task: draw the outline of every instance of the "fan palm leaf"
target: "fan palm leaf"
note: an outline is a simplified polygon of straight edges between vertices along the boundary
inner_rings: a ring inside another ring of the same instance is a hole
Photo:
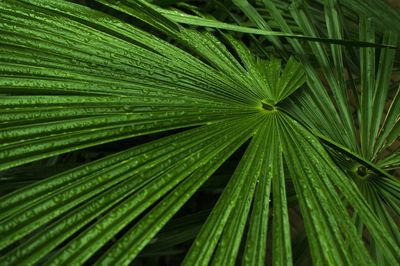
[[[81,265],[88,263],[127,265],[143,255],[195,238],[183,261],[183,265],[235,265],[239,260],[245,265],[263,265],[270,260],[275,266],[307,263],[310,259],[299,256],[298,242],[316,265],[398,265],[400,237],[396,220],[399,216],[400,186],[394,174],[400,163],[398,152],[386,152],[395,145],[399,132],[399,94],[390,81],[396,60],[397,31],[382,29],[382,24],[397,20],[397,13],[389,12],[389,19],[378,23],[370,9],[357,1],[318,1],[310,5],[297,0],[286,11],[284,1],[232,1],[255,27],[250,27],[187,13],[181,10],[161,8],[143,0],[97,0],[97,7],[76,3],[80,1],[0,1],[0,110],[0,170],[7,170],[40,160],[119,140],[177,129],[182,131],[129,148],[57,174],[3,195],[0,201],[0,265]],[[243,146],[245,151],[217,202],[210,212],[190,216],[178,231],[170,233],[171,220],[233,154]],[[234,33],[248,34],[262,46],[260,36],[269,40],[276,53],[265,58],[258,57]],[[305,226],[297,241],[293,236],[290,211],[294,204]],[[316,20],[326,23],[326,30],[315,27]],[[358,29],[353,19],[360,12]],[[360,56],[348,56],[358,48]],[[122,13],[129,17],[129,23],[121,19]],[[355,108],[350,104],[353,99],[358,100]],[[354,27],[346,30],[345,22]],[[180,1],[167,1],[166,6]],[[268,18],[260,9],[268,10]],[[323,6],[323,11],[313,5]]]

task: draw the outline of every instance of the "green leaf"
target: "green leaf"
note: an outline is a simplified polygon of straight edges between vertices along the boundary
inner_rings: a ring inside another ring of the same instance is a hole
[[[112,0],[84,1],[0,0],[0,172],[1,191],[0,206],[0,265],[67,264],[157,264],[161,262],[189,265],[294,265],[398,265],[400,252],[397,220],[400,214],[400,183],[396,176],[400,163],[397,142],[400,131],[398,82],[394,79],[398,68],[395,50],[398,44],[397,14],[381,1],[336,0],[314,1],[257,1],[235,0],[230,5],[223,1],[196,1],[189,4],[178,1]],[[212,198],[219,200],[211,210]],[[153,134],[149,137],[129,138]],[[180,133],[169,132],[178,128]]]
[[[355,137],[355,132],[350,110],[347,99],[347,96],[343,87],[341,88],[342,83],[336,78],[333,70],[331,67],[331,63],[327,55],[327,52],[323,45],[317,42],[308,42],[316,59],[323,71],[324,75],[327,80],[333,94],[338,111],[338,113],[344,127],[345,133],[350,139],[353,144]],[[318,32],[312,17],[310,14],[310,7],[301,0],[299,1],[295,1],[290,7],[290,11],[294,18],[305,34],[316,37],[319,37]],[[327,17],[329,13],[333,13],[334,9],[328,9],[329,11],[325,12]],[[328,35],[332,29],[328,26]],[[340,34],[331,35],[339,38]],[[336,56],[336,62],[338,59],[339,55]],[[327,22],[329,25],[329,16]],[[339,25],[336,25],[336,31],[337,29]],[[372,42],[375,40],[367,40]],[[337,71],[343,71],[341,69]]]
[[[125,234],[123,238],[101,257],[99,261],[100,264],[108,265],[111,263],[117,263],[121,265],[128,265],[131,260],[136,257],[145,246],[167,222],[211,175],[244,141],[246,141],[249,135],[241,135],[239,139],[235,139],[235,143],[227,147],[223,152],[212,158],[201,168],[197,170],[177,187],[174,191],[170,192],[163,200],[132,228],[129,232]]]
[[[173,179],[177,182],[188,175],[205,161],[209,160],[215,152],[230,144],[224,140],[240,132],[241,128],[232,131],[229,124],[222,123],[218,126],[213,125],[186,132],[139,147],[110,158],[106,158],[92,164],[94,168],[82,167],[60,175],[52,180],[43,181],[47,186],[50,193],[46,193],[44,184],[35,184],[26,189],[26,193],[22,194],[18,192],[7,196],[2,202],[4,208],[3,215],[7,215],[3,221],[1,246],[5,246],[10,243],[45,224],[48,220],[71,210],[66,217],[52,224],[41,233],[42,237],[33,237],[31,241],[27,241],[24,248],[18,249],[14,252],[21,252],[19,256],[10,255],[4,258],[16,260],[20,255],[24,259],[34,259],[24,256],[35,255],[37,260],[39,253],[43,255],[81,227],[88,223],[96,216],[105,211],[116,213],[118,209],[125,208],[131,203],[123,198],[132,193],[131,200],[136,201],[141,197],[145,197],[150,206],[151,189],[155,192],[161,186],[160,182],[167,182],[169,178],[174,178],[173,171],[177,174],[185,169],[187,165],[193,165],[181,173],[180,179]],[[213,141],[213,127],[216,134],[223,137],[218,142]],[[245,122],[242,127],[247,128],[242,134],[248,135],[251,128]],[[29,202],[25,201],[30,193],[35,200]],[[165,192],[174,187],[171,181]],[[117,202],[119,206],[116,210],[110,209]],[[91,199],[82,206],[77,205],[88,199]],[[9,206],[15,206],[11,211],[15,213],[11,216]],[[174,144],[177,139],[181,139],[180,145]],[[115,160],[120,161],[122,158],[122,163],[115,165]],[[196,133],[199,138],[199,142],[195,142]],[[207,156],[201,156],[208,152],[214,152]],[[102,171],[96,171],[96,167],[101,167]],[[226,143],[223,145],[218,147],[218,143]],[[71,243],[71,249],[76,248]],[[32,222],[26,224],[27,219]],[[35,250],[38,246],[42,250]],[[60,189],[55,189],[57,184]],[[103,222],[110,221],[106,218]],[[54,239],[49,242],[49,237]],[[68,184],[63,186],[61,182]],[[162,194],[156,194],[161,198]],[[105,164],[110,166],[105,168]],[[114,216],[110,215],[111,220]],[[186,137],[187,141],[183,141]]]
[[[249,148],[250,153],[253,145],[255,150],[254,153],[258,155],[262,160],[254,160],[245,180],[245,182],[237,194],[239,194],[240,200],[236,201],[236,203],[230,214],[220,239],[214,255],[212,263],[215,265],[233,265],[235,262],[241,241],[243,237],[243,233],[253,200],[253,198],[256,187],[259,183],[259,179],[266,175],[265,163],[267,162],[266,158],[268,140],[271,140],[271,134],[269,126],[271,125],[271,120],[273,120],[273,115],[269,115],[263,122],[263,125],[258,129],[254,141]],[[239,175],[244,179],[244,171]]]
[[[246,0],[233,0],[232,2],[245,13],[248,18],[257,26],[257,28],[271,32],[272,30],[268,24],[253,6]],[[282,43],[277,36],[268,36],[267,38],[277,47],[281,50],[283,49],[283,45]]]
[[[383,45],[370,42],[355,41],[351,40],[346,40],[323,38],[314,37],[305,35],[285,33],[285,32],[268,31],[268,30],[246,27],[230,24],[211,19],[202,18],[197,16],[186,14],[182,12],[168,10],[157,8],[158,11],[166,17],[175,22],[185,24],[214,28],[222,29],[239,32],[251,34],[263,35],[268,36],[276,36],[296,39],[303,40],[307,40],[327,43],[336,44],[365,47],[389,47],[395,49],[396,47],[388,45]]]
[[[183,265],[208,265],[214,250],[223,232],[225,226],[231,214],[233,213],[240,195],[246,193],[245,186],[249,189],[254,188],[257,178],[261,176],[260,167],[262,166],[260,160],[255,160],[256,156],[262,148],[261,144],[263,140],[258,134],[251,142],[234,174],[230,180],[224,191],[213,210],[194,241],[194,243],[183,261]],[[241,241],[239,237],[234,243],[236,250],[230,250],[234,255],[237,251],[237,243]],[[225,256],[225,259],[234,259],[234,257]],[[223,245],[222,248],[228,251]],[[236,192],[238,189],[239,193]]]

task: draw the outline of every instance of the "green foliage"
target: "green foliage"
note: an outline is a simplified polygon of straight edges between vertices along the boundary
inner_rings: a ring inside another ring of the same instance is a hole
[[[42,0],[2,0],[0,6],[0,178],[2,183],[0,203],[0,265],[79,265],[96,263],[102,265],[170,264],[197,265],[399,265],[400,168],[399,136],[400,132],[400,94],[397,53],[400,15],[382,1],[337,0],[295,1],[192,1],[98,0],[94,1]],[[217,197],[216,203],[206,199],[211,208],[187,210],[203,190],[211,190]],[[95,148],[105,144],[137,139],[139,143],[99,156]],[[97,155],[80,163],[73,157],[91,152]],[[56,163],[70,155],[71,164]],[[382,20],[377,17],[378,11],[386,14]],[[156,136],[146,142],[144,135]]]

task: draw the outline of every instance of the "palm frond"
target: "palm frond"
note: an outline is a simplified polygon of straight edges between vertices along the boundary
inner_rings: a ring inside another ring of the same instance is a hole
[[[235,265],[240,261],[245,265],[285,265],[302,264],[329,265],[398,265],[400,238],[398,230],[400,186],[396,171],[400,168],[400,156],[397,150],[400,108],[398,84],[390,79],[397,68],[398,30],[389,24],[398,20],[398,14],[385,5],[368,5],[357,0],[295,1],[232,1],[233,5],[225,5],[220,1],[208,2],[198,6],[171,1],[98,0],[88,4],[84,1],[6,0],[0,2],[0,141],[0,176],[21,166],[99,145],[155,133],[169,133],[70,169],[30,180],[13,176],[15,190],[10,185],[0,199],[0,265],[82,265],[87,264],[128,265],[137,259],[175,254],[187,265]],[[213,190],[222,192],[213,208],[188,214],[182,211],[208,183]],[[225,22],[206,12],[208,7],[225,6],[217,16],[226,11]],[[232,173],[216,174],[229,160]],[[381,21],[376,20],[377,9],[389,14]],[[187,252],[179,248],[190,240],[194,240]],[[257,56],[255,46],[264,52]]]

